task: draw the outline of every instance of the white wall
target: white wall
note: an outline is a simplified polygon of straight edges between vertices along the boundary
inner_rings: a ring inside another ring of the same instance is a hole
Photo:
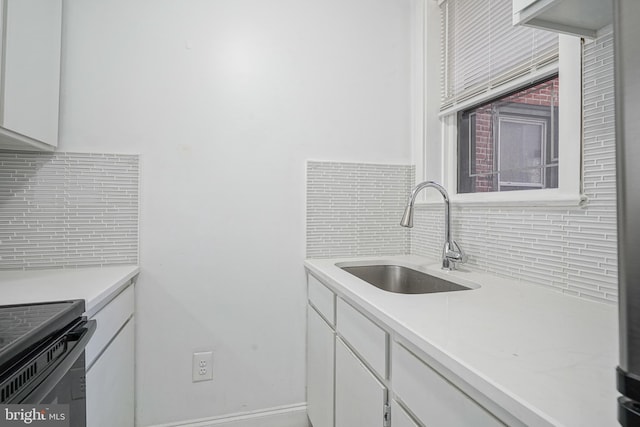
[[[137,344],[137,415],[140,426],[215,416],[297,403],[305,401],[304,354],[304,196],[306,159],[410,164],[411,12],[416,0],[66,0],[60,142],[61,151],[141,153],[141,274],[138,287]],[[214,381],[191,384],[191,352],[209,349],[214,350]]]

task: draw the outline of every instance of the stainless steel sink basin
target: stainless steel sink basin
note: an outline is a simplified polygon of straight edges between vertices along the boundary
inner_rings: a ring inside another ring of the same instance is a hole
[[[391,292],[407,294],[418,294],[470,290],[470,288],[418,271],[403,266],[395,265],[371,265],[367,266],[343,266],[339,268],[381,289]]]

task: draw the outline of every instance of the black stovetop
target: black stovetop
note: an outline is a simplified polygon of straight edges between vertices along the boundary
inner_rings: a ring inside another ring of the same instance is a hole
[[[0,306],[0,373],[3,366],[34,345],[39,343],[79,318],[84,312],[84,300],[71,300],[70,301]]]

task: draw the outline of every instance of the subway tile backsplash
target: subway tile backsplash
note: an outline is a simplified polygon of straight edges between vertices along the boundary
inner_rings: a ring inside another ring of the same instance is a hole
[[[0,152],[0,270],[56,268],[138,263],[138,155]]]
[[[414,180],[414,168],[407,165],[388,165],[353,163],[322,162],[310,161],[307,165],[307,257],[314,258],[330,257],[371,256],[409,253],[409,231],[399,226],[409,190]]]

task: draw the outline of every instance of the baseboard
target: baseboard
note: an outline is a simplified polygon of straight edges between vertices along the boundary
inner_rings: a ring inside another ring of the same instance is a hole
[[[150,426],[151,427],[309,427],[306,402],[301,404],[289,405],[262,410],[194,420],[189,420],[173,423]]]

